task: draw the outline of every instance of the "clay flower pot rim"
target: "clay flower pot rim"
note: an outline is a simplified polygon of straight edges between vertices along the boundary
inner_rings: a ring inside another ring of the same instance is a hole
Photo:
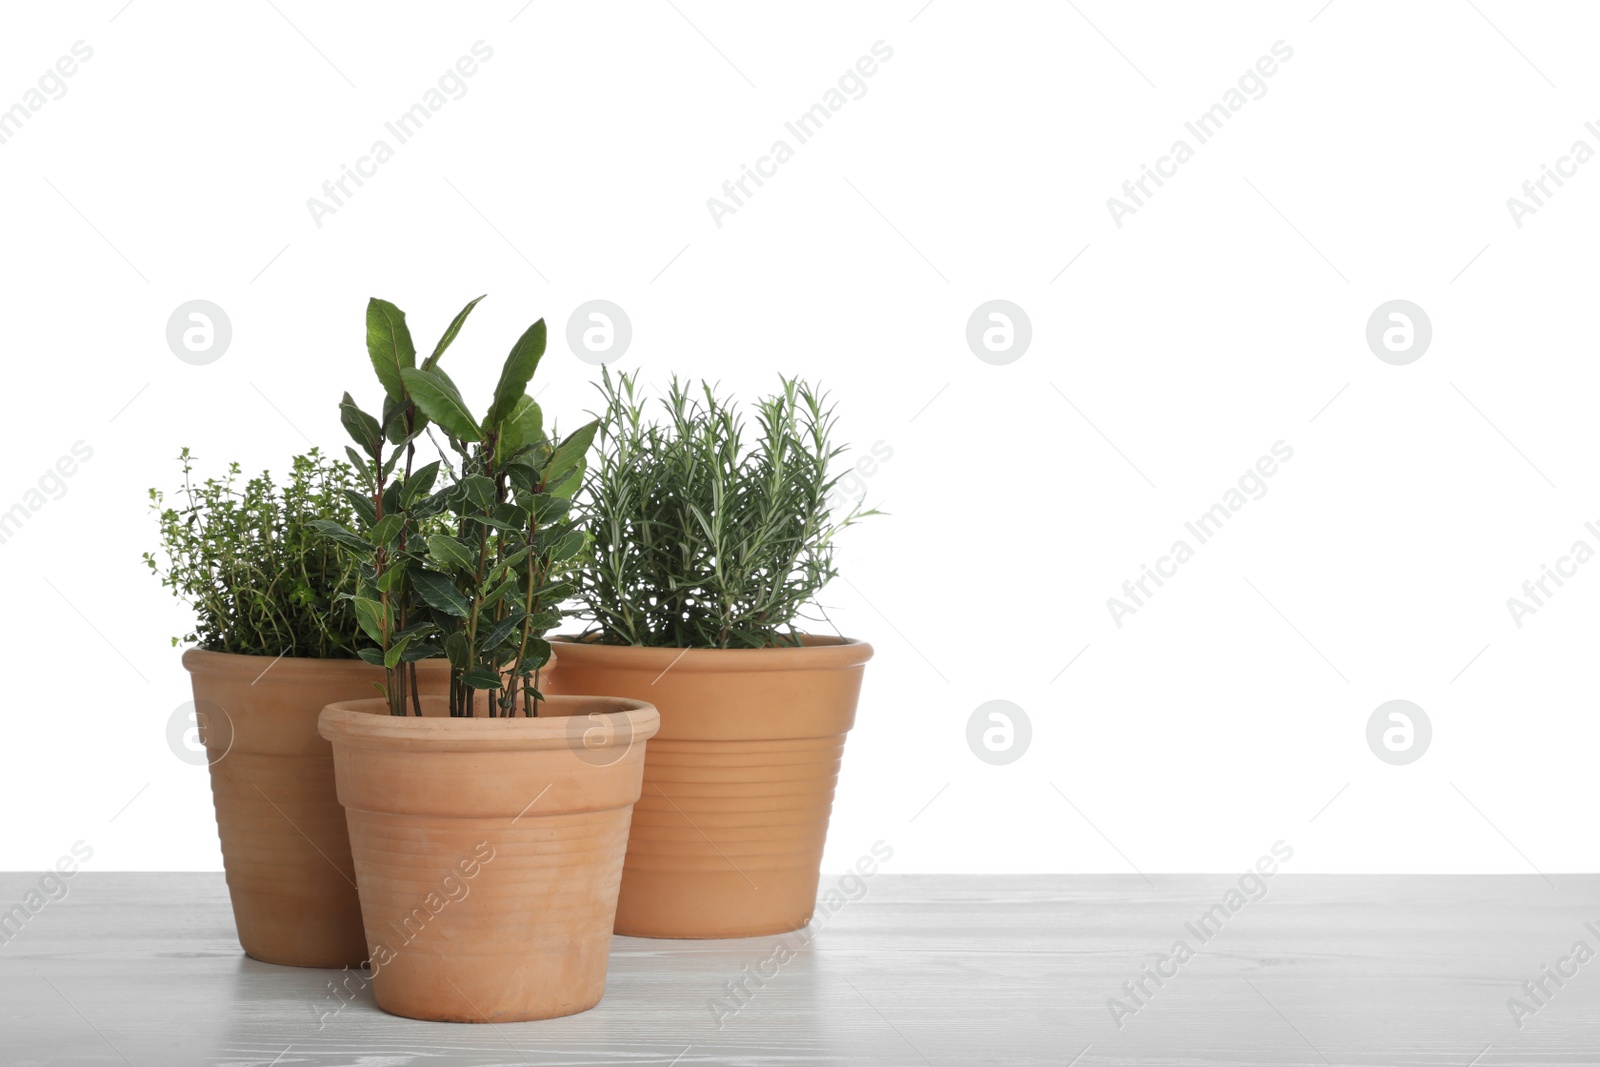
[[[422,697],[425,716],[390,716],[387,703],[380,697],[329,704],[323,709],[317,728],[324,739],[353,747],[414,747],[436,752],[515,751],[545,751],[625,745],[647,740],[659,730],[660,716],[653,704],[638,700],[599,696],[552,696],[543,700],[556,714],[533,717],[449,717],[446,697]],[[600,743],[594,741],[595,733],[576,723],[593,723],[595,715],[605,720]]]
[[[216,652],[197,647],[186,650],[181,657],[182,666],[192,674],[223,675],[249,669],[253,664],[258,671],[269,668],[274,676],[315,677],[319,675],[329,675],[348,670],[352,664],[366,664],[359,657],[337,658],[250,655]],[[419,661],[419,669],[431,670],[447,669],[447,661],[442,658]]]
[[[553,635],[547,639],[560,650],[556,655],[570,657],[568,662],[576,663],[582,658],[599,655],[620,668],[663,670],[670,665],[673,671],[732,672],[848,669],[860,667],[873,657],[874,651],[870,644],[855,638],[801,634],[802,645],[764,648],[743,648],[727,649],[692,647],[615,645],[598,643],[593,636]]]

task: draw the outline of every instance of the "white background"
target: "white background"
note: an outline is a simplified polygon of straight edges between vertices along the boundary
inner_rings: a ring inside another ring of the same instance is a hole
[[[450,372],[481,405],[512,339],[537,316],[552,324],[540,403],[571,425],[593,404],[595,370],[565,348],[565,322],[580,302],[603,297],[628,310],[635,340],[619,364],[658,386],[674,374],[711,378],[747,396],[788,372],[822,380],[840,401],[846,439],[894,452],[868,482],[868,500],[893,513],[849,532],[825,603],[837,627],[876,646],[836,805],[826,867],[837,870],[882,838],[898,871],[1240,871],[1279,837],[1296,847],[1291,871],[1555,871],[1594,867],[1595,623],[1600,563],[1590,564],[1518,629],[1505,603],[1597,521],[1593,255],[1600,162],[1587,166],[1518,229],[1505,202],[1600,119],[1588,5],[1349,0],[1193,5],[902,3],[738,6],[695,0],[382,5],[107,3],[14,7],[0,38],[0,108],[12,105],[80,39],[94,55],[0,150],[6,447],[0,511],[18,501],[80,439],[94,456],[0,551],[9,686],[0,768],[0,868],[44,868],[79,838],[96,849],[89,869],[220,869],[206,775],[168,750],[165,726],[189,687],[169,638],[187,623],[139,559],[156,542],[145,490],[174,487],[180,445],[215,473],[230,459],[279,471],[309,440],[339,449],[338,394],[376,403],[362,332],[367,297],[394,299],[425,345],[470,296],[489,294],[449,357]],[[1294,458],[1121,629],[1105,604],[1280,439]],[[1280,39],[1294,56],[1138,213],[1114,225],[1105,201],[1159,156]],[[347,204],[316,226],[306,204],[481,39],[494,56]],[[705,206],[881,40],[894,57],[720,229]],[[1372,709],[1394,697],[1416,701],[1433,721],[1432,748],[1410,767],[1380,763],[1364,739]],[[1378,361],[1363,336],[1372,310],[1396,297],[1421,304],[1434,324],[1431,349],[1408,367]],[[219,303],[234,327],[231,348],[208,367],[181,363],[164,340],[172,309],[196,297]],[[990,699],[1013,700],[1032,719],[1032,746],[1017,763],[991,767],[968,751],[967,717]],[[1026,308],[1034,340],[1014,364],[982,363],[965,344],[968,315],[994,297]]]

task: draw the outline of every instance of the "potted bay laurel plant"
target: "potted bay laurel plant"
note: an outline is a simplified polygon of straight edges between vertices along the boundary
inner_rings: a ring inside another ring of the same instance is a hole
[[[351,607],[384,675],[379,697],[330,703],[319,726],[333,747],[339,798],[346,810],[378,1006],[397,1015],[435,1021],[502,1022],[563,1016],[592,1007],[603,993],[617,894],[633,805],[639,796],[645,747],[660,718],[646,700],[542,693],[551,651],[544,634],[562,618],[560,603],[575,591],[566,576],[584,540],[569,514],[597,425],[558,438],[526,391],[546,346],[546,325],[540,319],[511,347],[485,415],[475,417],[438,361],[478,301],[461,310],[432,354],[419,363],[402,312],[375,299],[367,311],[374,366],[385,393],[382,418],[367,414],[346,394],[340,409],[359,453],[352,459],[370,494],[351,524],[323,522],[326,535],[364,558]],[[446,693],[420,695],[407,665],[442,654],[449,666]],[[415,452],[421,434],[438,443],[439,459],[417,466]]]
[[[268,474],[242,480],[238,463],[221,476],[197,481],[189,449],[181,452],[182,486],[170,501],[160,490],[149,490],[161,547],[143,558],[167,590],[193,607],[194,629],[172,643],[189,645],[182,662],[191,675],[195,718],[206,750],[221,848],[239,940],[248,956],[271,963],[316,967],[354,966],[367,957],[344,814],[336,798],[331,747],[317,734],[317,718],[325,704],[368,694],[384,673],[357,656],[362,637],[356,612],[346,597],[356,591],[360,559],[355,550],[320,536],[317,522],[348,523],[361,498],[353,469],[314,450],[295,459],[281,486]],[[445,693],[449,672],[441,662],[417,664],[416,684],[424,692]]]
[[[600,383],[605,403],[597,458],[581,497],[589,537],[578,575],[578,594],[589,631],[555,643],[562,665],[550,688],[559,693],[605,693],[651,701],[660,711],[660,729],[646,756],[643,793],[635,811],[619,898],[616,932],[636,936],[696,938],[765,935],[804,927],[813,913],[824,842],[845,739],[852,725],[870,646],[856,639],[803,633],[797,623],[834,574],[833,541],[839,530],[868,514],[857,506],[835,515],[828,501],[838,481],[828,470],[842,450],[831,443],[836,418],[825,397],[792,379],[756,406],[758,431],[750,437],[735,408],[708,385],[691,391],[675,382],[661,402],[661,421],[648,420],[632,376]]]

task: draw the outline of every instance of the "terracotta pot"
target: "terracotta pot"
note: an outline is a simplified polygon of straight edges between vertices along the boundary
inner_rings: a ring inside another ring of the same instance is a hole
[[[544,691],[559,693],[595,692],[651,701],[660,711],[661,727],[647,754],[642,795],[635,811],[618,905],[616,933],[637,936],[691,938],[758,936],[798,929],[809,921],[815,905],[823,849],[846,733],[852,727],[870,645],[849,639],[811,637],[803,647],[729,650],[615,646],[556,639],[562,667]]]
[[[331,704],[320,717],[320,733],[332,742],[339,797],[346,810],[378,1005],[392,1014],[433,1021],[504,1022],[557,1017],[592,1008],[603,994],[618,891],[633,805],[639,796],[647,741],[660,725],[656,708],[639,700],[567,696],[545,701],[538,718],[450,718],[445,698],[424,699],[424,718],[391,717],[380,699]]]
[[[195,707],[207,753],[220,842],[239,940],[248,956],[270,963],[323,968],[355,966],[367,958],[345,819],[335,791],[332,748],[317,732],[318,715],[329,702],[369,697],[384,671],[360,660],[280,658],[234,655],[191,649],[184,654],[182,664],[191,673]],[[419,663],[418,680],[422,693],[447,693],[448,663],[440,660]]]

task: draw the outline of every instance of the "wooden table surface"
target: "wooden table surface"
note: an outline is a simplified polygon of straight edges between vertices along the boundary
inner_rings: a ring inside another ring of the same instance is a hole
[[[241,955],[220,873],[83,873],[0,947],[0,1061],[6,1064],[295,1065],[382,1067],[511,1064],[547,1065],[858,1064],[864,1067],[995,1064],[1308,1065],[1422,1065],[1450,1067],[1600,1063],[1600,959],[1572,960],[1576,942],[1600,953],[1600,876],[1275,876],[1261,899],[1244,901],[1205,942],[1189,926],[1225,898],[1238,879],[1215,875],[940,876],[882,874],[810,932],[737,941],[685,942],[616,938],[605,1000],[591,1012],[550,1022],[492,1026],[428,1024],[387,1016],[364,990],[346,1004],[329,992],[335,972],[268,966]],[[1120,988],[1165,957],[1163,984],[1135,1002]],[[0,910],[22,900],[39,876],[0,873]],[[1522,987],[1543,978],[1546,992],[1535,1003]],[[1512,997],[1528,1006],[1520,1027],[1507,1004]],[[1194,951],[1184,963],[1171,962],[1178,940]],[[742,978],[749,993],[731,1001],[726,987]],[[1546,965],[1572,973],[1558,985],[1544,974]],[[1137,1009],[1115,1021],[1108,1000]]]

